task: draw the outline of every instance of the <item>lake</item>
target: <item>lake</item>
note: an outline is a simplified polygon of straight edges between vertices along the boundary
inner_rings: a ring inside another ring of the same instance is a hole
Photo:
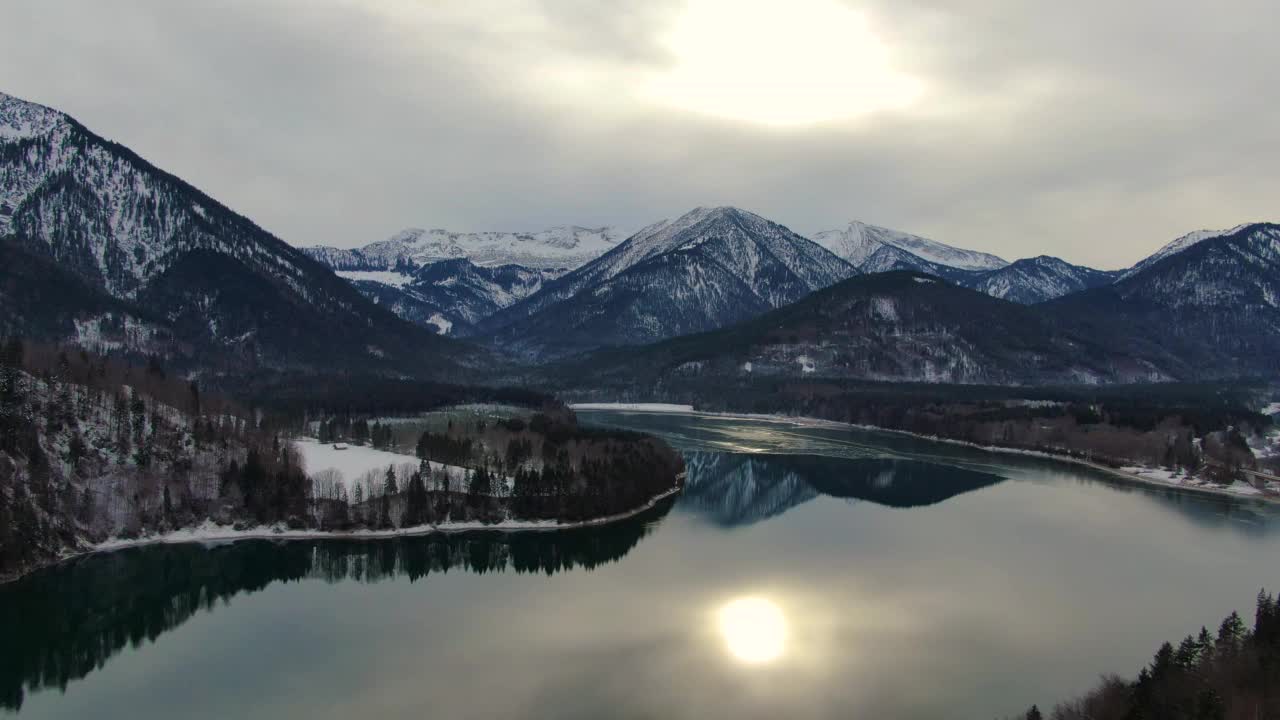
[[[639,413],[583,412],[582,421],[659,433],[685,454],[689,473],[686,491],[639,517],[604,528],[521,534],[485,533],[378,541],[320,541],[151,546],[82,558],[0,587],[0,705],[23,718],[523,718],[997,718],[1063,700],[1091,686],[1101,672],[1136,673],[1158,647],[1238,610],[1250,621],[1258,588],[1280,589],[1280,509],[1253,501],[1218,498],[1115,482],[1086,468],[847,428],[807,427],[782,422]]]

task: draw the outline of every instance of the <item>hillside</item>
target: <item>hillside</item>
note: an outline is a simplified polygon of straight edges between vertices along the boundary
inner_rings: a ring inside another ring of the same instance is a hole
[[[0,235],[7,265],[34,261],[20,258],[18,250],[50,260],[97,296],[94,300],[77,290],[86,303],[74,320],[80,326],[119,323],[118,302],[146,308],[147,317],[180,342],[151,345],[152,333],[134,335],[139,344],[127,349],[144,354],[161,353],[182,364],[246,368],[344,365],[420,372],[428,358],[433,372],[449,374],[486,359],[473,349],[443,341],[381,309],[323,266],[182,180],[150,164],[128,148],[102,138],[62,113],[5,95],[0,97],[0,197]],[[66,329],[67,311],[55,319],[42,312],[26,312],[23,329],[39,337],[75,338]],[[10,295],[32,297],[48,292],[48,278],[9,273],[5,280]]]
[[[1109,333],[1083,334],[1059,322],[1052,314],[958,287],[934,277],[910,272],[892,272],[852,278],[785,307],[724,330],[670,340],[642,348],[601,352],[568,361],[550,371],[563,379],[577,378],[575,386],[594,384],[644,387],[665,377],[822,377],[943,383],[1060,384],[1161,381],[1180,376],[1180,361],[1142,343],[1127,343]]]

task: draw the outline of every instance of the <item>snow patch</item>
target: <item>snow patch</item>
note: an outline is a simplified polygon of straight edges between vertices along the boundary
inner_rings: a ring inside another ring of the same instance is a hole
[[[439,313],[434,313],[425,321],[429,324],[434,325],[437,329],[437,334],[442,335],[447,335],[451,330],[453,326],[452,322]]]
[[[412,282],[412,276],[397,272],[389,271],[336,271],[335,274],[349,281],[371,281],[398,288],[406,286]]]

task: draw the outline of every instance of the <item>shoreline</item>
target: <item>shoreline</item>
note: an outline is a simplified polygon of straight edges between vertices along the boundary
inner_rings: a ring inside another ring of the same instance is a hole
[[[685,486],[681,483],[651,498],[640,506],[617,514],[569,523],[544,520],[509,520],[493,524],[470,521],[379,530],[326,531],[322,530],[291,530],[276,526],[260,526],[237,531],[233,526],[218,525],[208,520],[197,526],[134,539],[110,539],[28,569],[11,577],[0,578],[0,585],[17,581],[30,574],[80,558],[127,549],[162,544],[198,544],[219,545],[250,540],[298,541],[305,540],[333,540],[362,541],[472,532],[496,532],[506,534],[570,530],[607,525],[634,517],[654,508],[661,502],[680,493]],[[676,479],[683,480],[683,472]]]
[[[698,410],[689,405],[675,405],[656,403],[623,403],[612,405],[605,403],[586,403],[579,405],[570,405],[571,409],[589,411],[686,415],[781,422],[807,427],[849,428],[873,432],[890,433],[933,442],[955,445],[997,454],[1016,455],[1072,464],[1094,470],[1132,484],[1237,500],[1249,500],[1275,504],[1280,503],[1280,495],[1270,495],[1254,488],[1255,493],[1243,493],[1230,490],[1231,486],[1223,487],[1177,484],[1066,455],[1043,451],[993,445],[983,445],[968,441],[922,434],[904,430],[843,422],[814,417],[773,414],[718,412]]]

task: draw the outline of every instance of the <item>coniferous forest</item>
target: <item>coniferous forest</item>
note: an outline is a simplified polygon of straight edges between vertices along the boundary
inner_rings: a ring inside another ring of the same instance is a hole
[[[1027,720],[1251,720],[1280,717],[1280,603],[1264,590],[1258,594],[1252,627],[1235,611],[1220,622],[1215,633],[1206,626],[1175,644],[1167,641],[1157,650],[1150,664],[1140,670],[1136,678],[1129,681],[1116,676],[1104,676],[1096,688],[1079,698],[1059,704],[1048,712],[1034,706],[1022,716]]]

